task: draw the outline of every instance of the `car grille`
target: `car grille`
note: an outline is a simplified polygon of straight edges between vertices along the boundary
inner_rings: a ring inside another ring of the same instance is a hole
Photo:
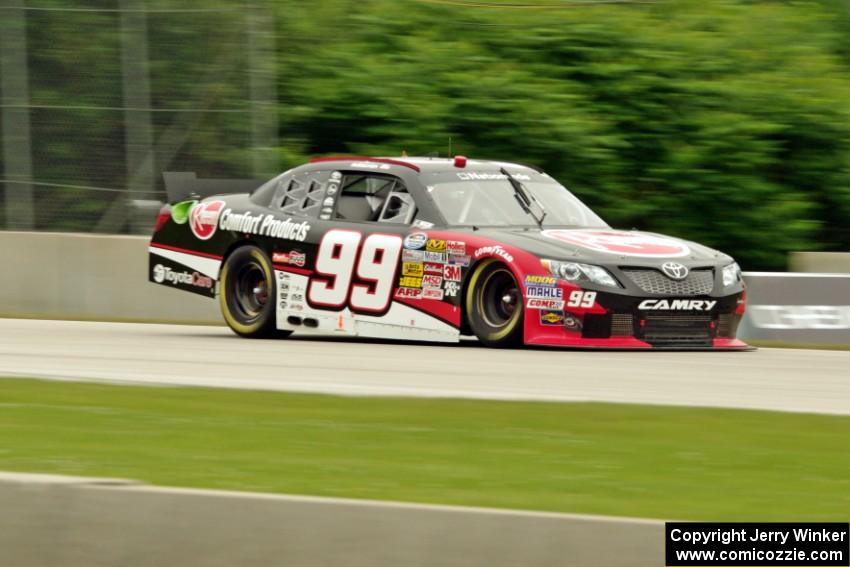
[[[616,313],[612,315],[611,328],[611,336],[632,336],[634,333],[633,315],[627,314]]]
[[[714,285],[714,274],[711,268],[692,270],[684,280],[672,280],[658,270],[650,269],[623,268],[623,272],[644,292],[657,295],[677,296],[704,295],[710,294]]]
[[[735,316],[731,313],[719,314],[717,325],[717,336],[727,338],[731,338],[735,336]]]
[[[673,312],[646,314],[642,330],[643,340],[655,346],[680,347],[711,346],[713,338],[711,324],[712,318],[711,314],[685,314]]]

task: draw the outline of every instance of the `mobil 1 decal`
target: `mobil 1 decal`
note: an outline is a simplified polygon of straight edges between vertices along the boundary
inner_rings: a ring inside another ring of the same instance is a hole
[[[212,278],[193,269],[166,258],[151,254],[149,258],[149,281],[210,297],[215,297],[215,282]]]
[[[338,311],[349,308],[352,312],[373,315],[382,315],[388,311],[391,303],[395,278],[398,269],[403,243],[402,236],[390,234],[376,234],[364,235],[356,231],[333,228],[323,236],[316,255],[315,272],[311,278],[307,294],[307,301],[312,308]]]

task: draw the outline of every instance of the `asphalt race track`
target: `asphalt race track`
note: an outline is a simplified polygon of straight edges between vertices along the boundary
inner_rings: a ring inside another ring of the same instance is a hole
[[[776,349],[764,349],[754,352],[602,352],[554,350],[491,350],[470,341],[450,346],[326,338],[271,340],[242,340],[223,327],[0,319],[0,375],[170,385],[183,385],[355,395],[450,397],[512,400],[597,401],[763,409],[850,415],[850,352]]]

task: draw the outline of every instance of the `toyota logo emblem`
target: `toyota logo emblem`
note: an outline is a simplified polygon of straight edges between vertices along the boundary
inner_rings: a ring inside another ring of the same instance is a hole
[[[674,280],[684,280],[688,275],[689,271],[687,267],[681,264],[674,262],[668,262],[663,264],[661,268],[663,273],[670,278]]]

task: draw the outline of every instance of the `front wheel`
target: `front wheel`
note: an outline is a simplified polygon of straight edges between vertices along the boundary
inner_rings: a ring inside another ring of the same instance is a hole
[[[472,331],[484,345],[491,347],[505,347],[521,344],[523,332],[523,310],[522,293],[515,277],[508,267],[495,259],[487,259],[477,266],[471,277],[466,296],[466,313]]]
[[[219,296],[221,309],[226,322],[232,330],[243,337],[256,338],[275,336],[285,336],[290,333],[276,331],[275,310],[276,287],[271,263],[265,253],[255,246],[244,246],[237,249],[226,259],[219,276]]]

